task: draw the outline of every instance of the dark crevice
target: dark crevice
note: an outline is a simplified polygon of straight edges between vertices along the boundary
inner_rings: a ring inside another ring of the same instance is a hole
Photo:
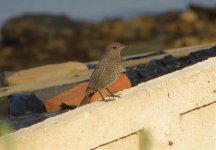
[[[185,112],[181,113],[180,116],[182,116],[186,114],[200,109],[206,107],[215,103],[216,103],[216,101],[213,101],[213,102],[200,106]]]
[[[138,133],[138,132],[141,130],[137,131],[127,135],[115,140],[102,144],[94,148],[93,148],[89,150],[94,150],[102,146],[112,143],[125,138],[134,134]]]

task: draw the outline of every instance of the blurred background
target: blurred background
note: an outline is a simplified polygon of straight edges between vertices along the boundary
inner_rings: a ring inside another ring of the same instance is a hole
[[[159,50],[200,44],[212,42],[216,42],[216,1],[214,0],[129,0],[60,0],[12,0],[1,0],[0,11],[0,67],[1,71],[10,70],[18,70],[48,64],[58,63],[68,61],[79,61],[84,62],[93,61],[99,59],[103,53],[105,45],[113,41],[118,41],[130,46],[123,52],[123,56]]]

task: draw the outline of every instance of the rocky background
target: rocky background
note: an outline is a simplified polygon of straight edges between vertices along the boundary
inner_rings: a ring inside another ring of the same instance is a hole
[[[216,41],[216,8],[207,8],[195,5],[190,5],[186,11],[172,11],[157,15],[144,15],[133,18],[129,20],[125,20],[118,18],[113,19],[108,18],[98,22],[91,22],[76,20],[64,16],[38,15],[31,14],[23,16],[16,17],[9,20],[5,23],[1,31],[2,37],[0,44],[0,70],[18,70],[51,63],[58,63],[73,60],[85,62],[96,60],[101,57],[105,45],[112,41],[119,41],[130,46],[125,50],[124,55],[128,55],[167,48],[173,48],[212,42]]]

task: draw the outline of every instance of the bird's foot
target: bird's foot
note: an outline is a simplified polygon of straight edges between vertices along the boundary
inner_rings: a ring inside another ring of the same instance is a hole
[[[120,98],[122,97],[120,95],[122,94],[113,94],[108,97],[110,97],[114,98],[112,99],[115,100],[115,97]]]
[[[115,99],[115,97],[120,98],[121,96],[120,95],[122,94],[114,94],[110,95],[107,97],[111,97],[113,98],[104,99],[98,101],[107,102],[114,101]]]
[[[116,100],[113,98],[108,98],[110,99],[106,99],[98,100],[102,102],[108,102]]]
[[[104,102],[108,102],[116,100],[112,98],[113,99],[108,99],[104,100]]]

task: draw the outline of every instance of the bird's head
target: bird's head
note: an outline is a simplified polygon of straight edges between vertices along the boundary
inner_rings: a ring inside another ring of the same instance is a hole
[[[106,46],[106,53],[115,53],[120,54],[120,53],[126,46],[118,42],[114,42],[109,44]]]

